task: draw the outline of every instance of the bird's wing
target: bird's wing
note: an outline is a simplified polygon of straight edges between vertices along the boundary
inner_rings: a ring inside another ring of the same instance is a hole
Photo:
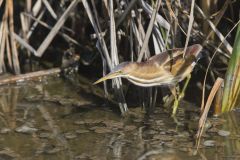
[[[166,61],[169,57],[168,52],[170,51],[166,51],[155,55],[151,57],[150,57],[148,61],[152,61],[156,62],[160,65]]]
[[[177,49],[168,50],[164,52],[163,52],[151,57],[149,60],[150,62],[153,61],[156,63],[158,63],[158,65],[169,65],[173,64],[175,59],[182,58],[181,55],[182,57],[183,52],[183,48],[175,48]]]
[[[176,83],[176,82],[172,73],[166,70],[161,67],[159,67],[158,70],[157,69],[155,73],[150,72],[150,70],[147,74],[147,72],[143,72],[140,74],[135,75],[131,75],[127,76],[127,78],[128,80],[136,85],[146,87],[154,86],[165,85],[170,85]]]

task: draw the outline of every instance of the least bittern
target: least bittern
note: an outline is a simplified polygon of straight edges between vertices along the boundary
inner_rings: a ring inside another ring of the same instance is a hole
[[[115,78],[119,77],[128,79],[131,82],[136,85],[144,87],[158,86],[162,85],[175,86],[179,82],[183,80],[190,75],[196,63],[200,57],[200,53],[202,46],[198,44],[187,47],[185,54],[185,57],[183,57],[184,49],[182,48],[178,48],[166,51],[156,55],[152,57],[148,60],[144,62],[123,62],[118,65],[108,74],[95,82],[94,84],[96,84],[106,80]],[[177,113],[176,110],[178,104],[178,102],[174,104],[173,114]],[[176,102],[176,95],[174,95]]]

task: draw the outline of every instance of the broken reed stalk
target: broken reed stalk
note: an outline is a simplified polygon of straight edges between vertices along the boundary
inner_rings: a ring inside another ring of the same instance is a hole
[[[42,43],[37,50],[37,55],[34,56],[41,57],[45,51],[52,41],[53,39],[64,24],[67,19],[69,16],[72,10],[76,7],[79,2],[79,0],[73,0],[61,17],[59,19],[52,29],[48,35]]]
[[[53,27],[46,23],[42,21],[37,18],[33,17],[32,15],[27,13],[23,13],[23,15],[28,17],[36,22],[42,26],[50,30],[52,30]],[[81,46],[81,44],[74,39],[72,38],[67,34],[61,31],[60,30],[57,34],[61,35],[62,37],[66,39],[66,40],[71,42],[78,46]]]
[[[226,0],[223,6],[220,10],[218,14],[218,18],[214,20],[216,21],[213,22],[213,24],[217,27],[220,21],[224,15],[224,14],[228,7],[231,3],[231,0]],[[205,42],[209,40],[209,38],[213,35],[214,31],[215,30],[211,30],[208,34],[205,40]]]
[[[223,79],[218,77],[209,95],[203,111],[201,117],[199,121],[197,136],[196,142],[196,146],[197,150],[198,150],[200,143],[201,137],[203,133],[204,129],[205,123],[207,119],[208,114],[212,103],[215,96],[215,95],[221,86],[223,82]]]
[[[220,39],[221,43],[223,43],[227,50],[230,55],[232,52],[232,47],[228,42],[224,36],[222,34],[213,23],[214,22],[210,21],[198,5],[195,5],[195,7],[198,12],[205,20],[206,18],[206,20],[211,28],[215,33],[218,37]]]
[[[214,111],[213,115],[216,117],[220,115],[222,112],[222,100],[223,96],[224,82],[221,84],[221,86],[217,92],[215,97],[214,104]]]

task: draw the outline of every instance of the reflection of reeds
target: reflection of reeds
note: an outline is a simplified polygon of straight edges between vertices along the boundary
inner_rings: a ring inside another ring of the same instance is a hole
[[[5,122],[6,127],[10,127],[11,129],[15,129],[16,127],[16,115],[15,111],[17,106],[19,93],[19,88],[17,87],[13,87],[9,88],[2,88],[1,91],[2,93],[6,93],[0,96],[0,103],[2,115]]]
[[[230,112],[228,113],[223,115],[223,118],[227,121],[223,124],[222,129],[230,132],[230,136],[233,138],[228,138],[224,139],[224,144],[223,150],[224,156],[232,156],[234,160],[234,158],[239,159],[240,143],[239,141],[235,139],[240,134],[239,121],[239,115],[238,113]]]
[[[51,115],[48,111],[47,108],[42,105],[37,105],[37,107],[43,118],[46,122],[50,129],[51,129],[53,136],[60,145],[61,146],[63,146],[65,150],[66,150],[68,154],[67,154],[69,157],[69,159],[73,159],[73,155],[70,147],[69,146],[68,142],[65,138],[65,137],[60,134],[61,131],[59,127],[54,120]]]

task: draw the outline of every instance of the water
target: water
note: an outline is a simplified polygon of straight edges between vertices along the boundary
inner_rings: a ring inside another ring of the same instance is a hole
[[[165,159],[169,160],[194,159],[240,159],[240,132],[238,123],[240,113],[236,111],[216,119],[211,118],[208,122],[209,126],[206,132],[203,136],[199,151],[197,155],[193,155],[195,141],[194,137],[196,133],[198,121],[198,113],[193,110],[181,110],[176,120],[172,119],[167,112],[160,107],[156,107],[153,113],[148,114],[140,108],[142,107],[130,108],[130,115],[124,118],[117,111],[116,107],[109,107],[105,105],[105,100],[102,91],[95,86],[91,86],[86,80],[65,80],[57,77],[44,78],[37,82],[27,82],[16,85],[4,86],[0,88],[0,124],[1,128],[0,133],[0,159],[8,160],[15,159],[34,159],[38,160],[43,159],[77,159],[92,160],[117,159],[122,160],[143,159]],[[181,108],[192,108],[197,107],[183,101]]]

